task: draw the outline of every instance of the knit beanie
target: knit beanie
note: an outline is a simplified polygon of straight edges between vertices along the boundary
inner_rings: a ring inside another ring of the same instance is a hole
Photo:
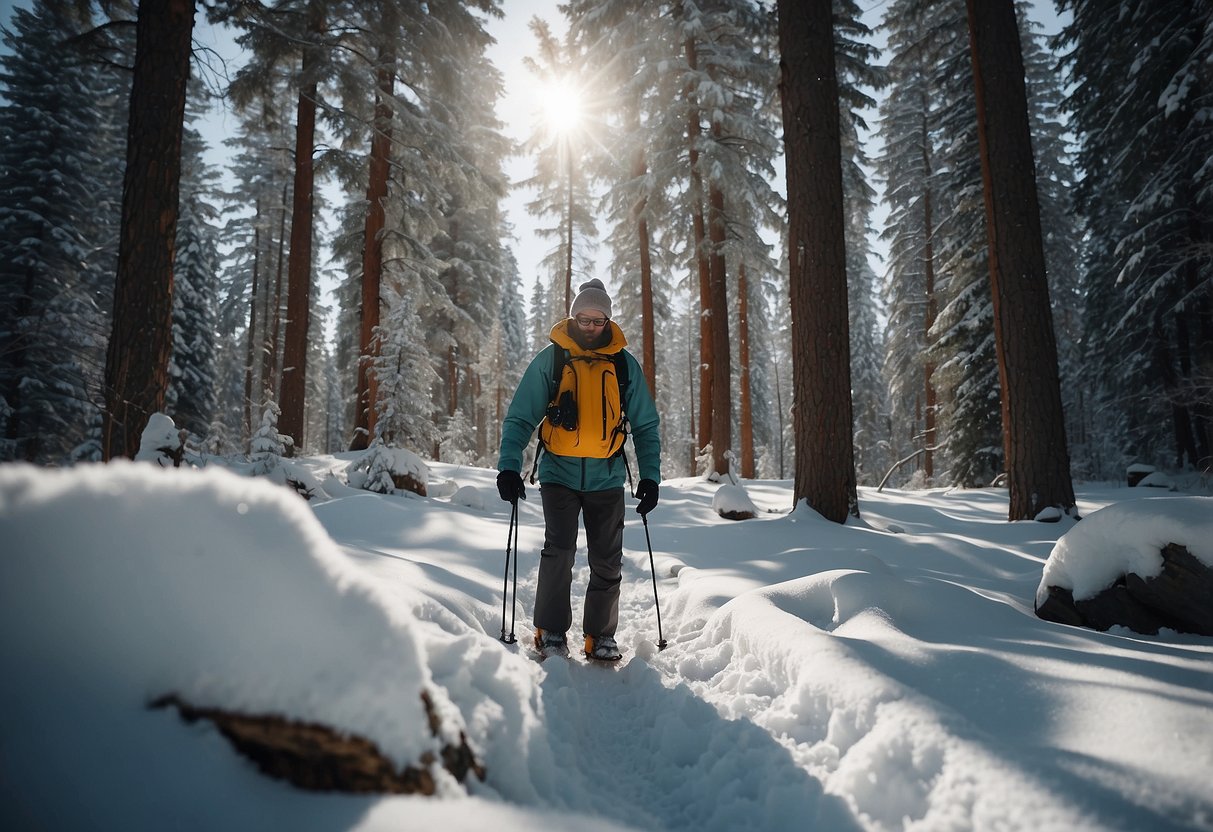
[[[580,285],[579,290],[573,301],[570,311],[570,317],[575,316],[578,312],[588,309],[601,310],[609,319],[612,312],[612,302],[601,281],[595,278]]]

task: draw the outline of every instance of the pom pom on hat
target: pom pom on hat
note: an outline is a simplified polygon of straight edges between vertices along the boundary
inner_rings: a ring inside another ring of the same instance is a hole
[[[574,316],[579,312],[585,310],[601,310],[607,318],[611,318],[612,308],[612,302],[601,281],[595,278],[580,285],[578,294],[574,298],[570,311],[570,316]]]

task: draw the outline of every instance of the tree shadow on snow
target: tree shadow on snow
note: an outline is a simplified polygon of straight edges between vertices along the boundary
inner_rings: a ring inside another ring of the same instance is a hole
[[[747,720],[727,720],[686,686],[666,687],[660,674],[639,657],[626,657],[622,666],[600,665],[578,658],[546,660],[540,689],[544,729],[536,734],[528,751],[533,783],[541,799],[552,806],[579,811],[646,830],[737,830],[800,829],[856,830],[862,828],[842,798],[824,793],[821,783],[796,764],[788,750],[762,728]]]

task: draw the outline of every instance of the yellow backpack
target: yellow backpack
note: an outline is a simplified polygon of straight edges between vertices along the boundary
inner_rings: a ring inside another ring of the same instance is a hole
[[[574,354],[557,344],[553,351],[551,387],[555,392],[548,406],[546,417],[539,426],[539,443],[549,452],[562,456],[606,459],[622,453],[629,429],[623,403],[628,381],[627,357],[622,349],[610,354],[589,352]]]

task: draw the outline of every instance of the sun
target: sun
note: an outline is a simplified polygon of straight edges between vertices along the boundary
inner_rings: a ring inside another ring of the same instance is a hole
[[[550,132],[559,135],[569,134],[577,129],[583,117],[583,111],[580,93],[575,88],[566,82],[558,82],[548,86],[544,92],[542,105],[545,123]]]

